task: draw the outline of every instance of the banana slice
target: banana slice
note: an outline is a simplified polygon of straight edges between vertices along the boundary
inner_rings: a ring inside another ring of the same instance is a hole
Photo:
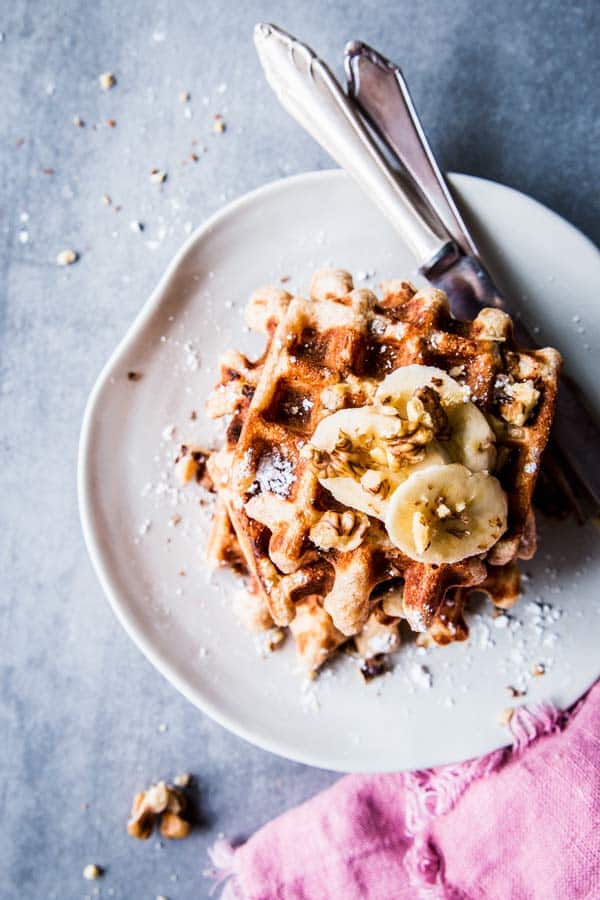
[[[331,452],[337,445],[341,432],[345,433],[353,442],[365,442],[369,437],[378,436],[383,439],[390,438],[398,434],[401,428],[396,409],[391,406],[365,406],[340,410],[322,419],[312,437],[311,442],[316,448]]]
[[[342,504],[383,520],[389,498],[393,492],[413,471],[448,462],[450,457],[437,441],[432,441],[423,449],[424,457],[417,462],[393,469],[389,465],[389,460],[385,447],[386,440],[393,439],[403,430],[396,408],[391,407],[368,406],[341,410],[327,417],[320,422],[311,439],[311,444],[319,450],[330,452],[340,447],[340,441],[348,443],[349,450],[338,452],[336,462],[330,467],[325,467],[319,481]],[[331,468],[334,474],[328,474]]]
[[[392,404],[404,418],[407,414],[406,405],[417,389],[427,386],[434,388],[440,395],[443,405],[456,405],[466,403],[469,399],[468,390],[449,375],[443,370],[437,367],[412,364],[397,369],[390,373],[380,384],[375,395],[376,402],[383,404]]]
[[[440,368],[415,364],[399,368],[386,377],[377,389],[375,400],[381,404],[394,406],[402,416],[407,416],[407,405],[417,389],[428,386],[434,388],[438,393],[450,427],[450,439],[444,442],[453,461],[463,464],[473,471],[491,471],[494,467],[496,455],[494,434],[482,412],[468,398],[468,389],[461,385]]]
[[[390,499],[386,514],[385,525],[392,542],[411,558],[420,562],[433,564],[454,563],[489,550],[499,539],[507,527],[507,497],[496,477],[479,472],[473,473],[463,465],[454,463],[449,465],[437,465],[410,475],[396,490]]]
[[[489,472],[493,470],[496,460],[495,436],[484,414],[471,401],[457,405],[444,407],[450,428],[450,439],[444,443],[449,455],[452,460],[462,464],[474,472]]]
[[[437,441],[432,441],[425,449],[425,456],[423,460],[396,471],[371,469],[367,470],[359,480],[350,476],[338,476],[319,478],[320,483],[341,503],[384,521],[389,500],[396,488],[414,472],[423,470],[434,465],[445,465],[449,460],[448,455]]]

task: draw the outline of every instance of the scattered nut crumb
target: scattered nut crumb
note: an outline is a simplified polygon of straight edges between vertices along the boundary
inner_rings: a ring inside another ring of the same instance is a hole
[[[545,665],[542,663],[538,663],[533,666],[532,670],[532,674],[537,677],[543,676],[546,671]]]
[[[501,712],[498,718],[499,724],[503,726],[508,726],[514,714],[514,708],[508,707]]]
[[[42,173],[47,176],[52,176],[56,173],[55,172],[54,168],[50,167],[46,167],[42,168]]]
[[[127,376],[128,380],[133,381],[139,381],[142,377],[142,373],[135,371],[128,371]]]
[[[107,91],[114,87],[116,83],[116,79],[113,73],[109,72],[104,72],[99,77],[99,82],[101,89]]]
[[[190,420],[193,421],[197,420],[198,416],[197,412],[196,410],[192,410],[190,414]]]
[[[83,872],[83,877],[87,880],[95,880],[102,876],[102,869],[98,865],[94,864],[89,864],[84,867]]]
[[[286,275],[282,276],[279,279],[281,283],[286,283],[290,281],[291,277],[292,276]]]
[[[73,123],[76,127],[81,128],[85,127],[85,121],[79,116],[77,115],[73,117]]]
[[[216,119],[213,125],[213,131],[216,133],[224,133],[226,130],[226,124],[223,120],[219,118],[220,119]]]
[[[212,489],[212,483],[206,470],[206,462],[209,456],[209,452],[193,445],[181,444],[177,455],[174,461],[179,482],[183,485],[195,480],[208,490]]]
[[[510,694],[511,698],[520,698],[526,696],[527,690],[521,690],[511,685],[506,688]]]
[[[167,172],[157,169],[152,169],[150,172],[150,179],[152,183],[159,184],[163,183],[167,178]]]
[[[67,249],[60,252],[57,256],[56,260],[56,264],[60,266],[68,266],[74,264],[78,260],[78,256],[77,252],[71,249]]]
[[[280,628],[270,628],[267,634],[266,643],[266,650],[269,652],[273,652],[282,645],[286,637],[286,632]]]
[[[117,124],[116,120],[109,118],[106,123],[108,127],[113,128],[114,128],[118,125]]]
[[[376,654],[370,658],[363,660],[360,666],[360,672],[362,675],[365,682],[367,683],[373,679],[378,677],[385,673],[388,669],[389,665],[383,654]]]
[[[195,153],[193,152],[189,154],[189,157],[190,161],[195,162],[197,162],[199,159],[198,155]]]
[[[168,522],[168,526],[171,527],[175,527],[182,521],[182,517],[178,513],[174,513],[169,519]]]
[[[189,102],[190,98],[190,94],[189,92],[184,90],[179,93],[178,98],[179,102],[181,103],[185,103]]]
[[[195,479],[198,471],[198,467],[194,459],[190,456],[184,456],[177,464],[177,473],[179,481],[182,485],[186,484]]]
[[[184,788],[189,786],[191,782],[192,778],[191,773],[178,773],[173,780],[176,786]]]
[[[107,194],[103,194],[101,200],[102,204],[105,206],[110,206],[112,202],[112,201],[111,197]]]

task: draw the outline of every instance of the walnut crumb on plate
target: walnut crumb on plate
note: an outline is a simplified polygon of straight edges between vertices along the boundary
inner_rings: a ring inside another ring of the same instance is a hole
[[[113,73],[109,72],[104,72],[99,77],[99,83],[102,90],[107,91],[113,88],[116,83],[116,79]]]
[[[56,264],[59,266],[68,266],[74,264],[78,259],[78,253],[72,249],[66,249],[60,252],[59,252],[56,258]]]

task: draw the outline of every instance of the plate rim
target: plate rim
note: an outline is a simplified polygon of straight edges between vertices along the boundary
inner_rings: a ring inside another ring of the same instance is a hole
[[[292,751],[283,740],[257,733],[220,709],[218,704],[202,693],[201,688],[190,684],[156,646],[148,632],[140,627],[135,615],[121,597],[103,550],[95,518],[92,481],[92,437],[102,393],[110,381],[117,363],[160,307],[166,290],[172,277],[193,247],[221,223],[257,200],[297,184],[330,179],[351,179],[343,169],[328,168],[304,172],[271,181],[236,198],[218,209],[193,231],[171,260],[148,298],[144,303],[96,378],[86,403],[80,432],[77,459],[77,491],[79,512],[86,548],[96,575],[115,616],[133,642],[149,661],[188,701],[222,727],[253,745],[286,759],[314,767],[342,773],[352,772],[377,773],[395,771],[375,765],[357,770],[331,760],[319,761],[317,754],[302,750]],[[449,172],[449,180],[458,187],[464,182],[480,182],[488,189],[515,194],[568,228],[599,257],[600,251],[593,241],[566,219],[534,198],[513,187],[478,176]],[[504,746],[500,742],[491,750]]]

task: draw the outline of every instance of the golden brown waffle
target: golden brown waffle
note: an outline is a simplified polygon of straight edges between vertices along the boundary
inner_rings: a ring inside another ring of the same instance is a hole
[[[248,568],[230,519],[225,502],[222,498],[218,496],[214,512],[211,532],[206,551],[207,560],[213,568],[230,568],[236,573],[242,575],[248,575]]]
[[[265,357],[253,364],[240,354],[228,354],[221,365],[221,379],[208,404],[210,415],[232,414],[225,449],[209,460],[209,471],[224,504],[216,518],[214,534],[221,531],[221,544],[232,544],[231,520],[241,555],[254,576],[275,623],[286,626],[302,615],[294,630],[305,635],[311,622],[308,658],[315,660],[332,652],[334,637],[361,634],[374,608],[373,589],[404,578],[403,613],[414,630],[425,631],[438,643],[464,639],[468,633],[461,614],[468,589],[480,583],[499,602],[516,595],[515,582],[507,579],[505,565],[519,555],[528,558],[535,551],[535,526],[531,510],[531,497],[553,414],[560,357],[554,350],[522,351],[513,345],[511,320],[497,310],[485,310],[470,324],[451,319],[444,294],[430,289],[418,292],[406,282],[387,283],[381,302],[367,290],[354,291],[349,273],[328,270],[314,278],[309,301],[272,287],[253,296],[247,316],[249,325],[270,335]],[[413,562],[392,546],[381,523],[344,509],[322,488],[302,450],[321,418],[338,408],[361,405],[370,400],[378,382],[397,367],[412,363],[438,366],[469,387],[472,400],[493,420],[497,436],[500,470],[496,472],[509,496],[509,529],[484,560],[473,558],[455,564],[434,566]],[[318,549],[309,539],[310,530],[324,514],[335,517],[342,541],[351,549]]]
[[[321,605],[321,598],[309,596],[296,602],[294,619],[290,624],[290,631],[296,643],[297,654],[302,669],[311,676],[344,644],[348,641],[348,637],[336,629],[331,618]],[[237,575],[248,576],[248,569],[223,499],[219,496],[215,509],[211,534],[207,549],[207,559],[214,568],[230,568]],[[386,615],[379,603],[370,616],[361,633],[355,636],[355,643],[359,656],[368,661],[392,653],[398,648],[400,641],[398,626],[400,615],[398,609],[394,608],[394,615]],[[256,581],[249,581],[246,590],[236,603],[237,617],[252,631],[270,629],[274,624]],[[213,472],[217,472],[215,460],[212,465]]]

